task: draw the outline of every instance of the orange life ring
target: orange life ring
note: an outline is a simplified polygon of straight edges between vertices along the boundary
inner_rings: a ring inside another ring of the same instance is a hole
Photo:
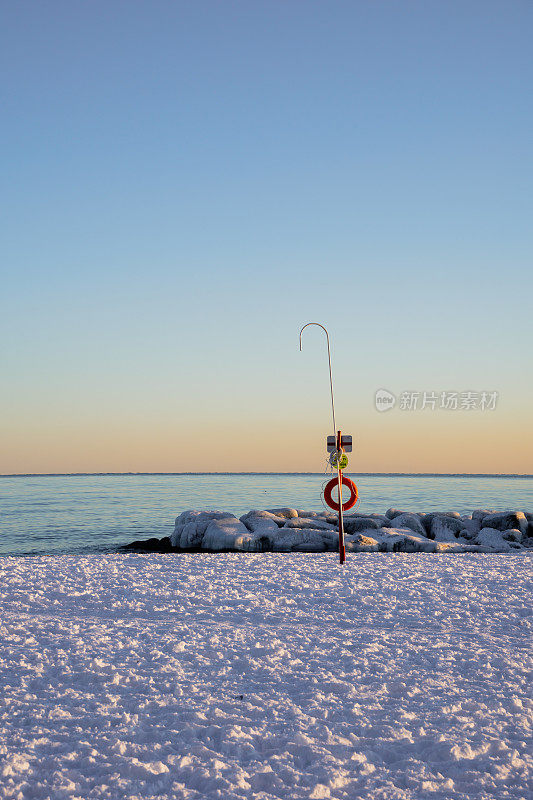
[[[343,511],[348,510],[354,506],[357,501],[358,495],[358,491],[354,482],[350,479],[342,475],[342,484],[350,490],[350,495],[349,499],[342,503],[342,507]],[[324,497],[325,501],[329,507],[336,511],[339,511],[339,503],[333,500],[332,495],[333,490],[338,487],[338,478],[334,478],[328,482],[324,490]]]

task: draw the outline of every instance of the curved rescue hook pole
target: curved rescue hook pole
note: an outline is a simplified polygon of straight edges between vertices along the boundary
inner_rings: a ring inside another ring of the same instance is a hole
[[[333,385],[329,334],[326,328],[320,323],[312,322],[303,326],[300,332],[300,352],[302,349],[302,334],[307,326],[315,325],[323,329],[326,334],[328,357],[331,398],[333,426],[333,441],[336,442],[336,446],[339,457],[337,460],[337,481],[339,501],[338,521],[339,543],[339,556],[340,564],[345,563],[344,525],[343,520],[342,483],[343,478],[340,464],[340,456],[342,452],[342,440],[341,431],[336,430]]]
[[[303,326],[300,332],[300,351],[302,351],[302,333],[308,326],[315,325],[323,329],[326,335],[328,356],[329,371],[330,383],[333,425],[333,434],[336,438],[337,431],[336,430],[335,416],[334,397],[332,375],[330,345],[329,334],[326,328],[321,323],[311,322]]]

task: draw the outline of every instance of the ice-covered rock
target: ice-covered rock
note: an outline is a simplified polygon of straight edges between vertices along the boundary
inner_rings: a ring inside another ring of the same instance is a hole
[[[320,517],[310,518],[299,517],[297,518],[292,518],[285,522],[284,528],[314,529],[328,530],[331,531],[335,528],[324,519]]]
[[[494,528],[487,527],[483,527],[477,536],[475,542],[483,548],[487,552],[505,552],[511,550],[509,542],[504,539],[502,532]]]
[[[463,520],[454,517],[438,516],[434,516],[432,520],[430,532],[430,538],[437,541],[444,542],[452,542],[462,535],[463,531],[467,532]]]
[[[321,531],[317,533],[321,536],[322,540],[327,551],[338,551],[338,531],[327,532],[329,531]]]
[[[355,534],[353,535],[349,535],[345,537],[345,549],[349,552],[371,552],[379,550],[379,542],[373,537],[361,534]]]
[[[234,516],[230,516],[220,519],[215,519],[210,522],[204,534],[201,545],[202,549],[212,551],[239,550],[255,550],[259,549],[259,537],[250,532],[244,524]]]
[[[402,514],[406,513],[410,513],[410,512],[403,510],[397,509],[393,507],[391,507],[385,512],[385,516],[390,520],[392,520],[396,517]]]
[[[296,552],[321,552],[328,549],[328,541],[318,532],[307,529],[300,529],[298,539],[291,549]],[[329,543],[333,544],[331,538]]]
[[[474,519],[469,515],[461,516],[462,529],[461,536],[468,539],[475,538],[479,532],[481,528],[481,520],[478,518]]]
[[[372,512],[372,513],[355,512],[343,515],[345,520],[350,519],[355,519],[359,518],[364,519],[370,519],[375,521],[379,523],[380,527],[384,527],[389,524],[390,520],[386,515]]]
[[[270,509],[266,510],[273,515],[287,519],[294,518],[298,517],[298,512],[295,508],[283,507],[285,508]]]
[[[476,545],[465,543],[464,540],[455,540],[452,542],[435,542],[436,546],[436,553],[447,553],[449,554],[454,553],[479,552],[483,549]]]
[[[504,531],[502,535],[505,540],[510,542],[514,542],[521,543],[524,538],[524,534],[518,529],[511,529]]]
[[[245,525],[248,530],[254,533],[260,533],[277,532],[278,528],[284,525],[286,521],[284,517],[277,516],[270,512],[258,510],[253,510],[240,517],[240,521]]]
[[[348,551],[355,551],[456,552],[501,552],[533,548],[533,536],[528,535],[533,525],[523,512],[493,512],[489,515],[479,510],[471,515],[460,516],[457,512],[430,512],[424,515],[418,513],[400,512],[392,519],[383,515],[354,513],[345,516],[345,544]],[[133,542],[128,549],[161,552],[185,550],[273,552],[305,551],[314,552],[338,550],[337,515],[327,511],[319,512],[282,508],[267,510],[253,510],[239,518],[227,511],[185,511],[177,517],[170,541],[152,539],[145,542]],[[503,528],[505,522],[514,523],[511,527]],[[493,527],[486,524],[487,519],[494,521]]]
[[[426,537],[426,531],[424,526],[421,521],[420,517],[411,513],[405,512],[394,517],[392,521],[394,525],[394,528],[408,528],[415,533],[420,536]]]
[[[318,552],[323,552],[326,548],[326,544],[320,532],[307,529],[289,528],[281,528],[272,544],[274,551],[279,552],[301,551]]]
[[[373,529],[378,529],[383,526],[380,520],[374,519],[370,517],[361,517],[353,515],[355,516],[348,516],[344,517],[344,528],[347,533],[355,533]],[[390,524],[389,520],[386,521]]]
[[[382,527],[386,527],[389,523],[388,519],[384,514],[372,513],[367,515],[366,516],[377,521],[381,524]]]
[[[175,519],[175,527],[171,537],[171,543],[173,547],[178,547],[182,549],[195,549],[201,547],[202,541],[205,533],[211,521],[219,519],[230,518],[237,520],[235,516],[227,512],[219,511],[203,511],[189,510],[184,512]]]
[[[425,529],[428,536],[431,537],[431,528],[434,518],[450,518],[459,519],[461,515],[457,512],[447,511],[438,511],[436,512],[430,512],[426,513],[421,517],[421,521]]]
[[[301,509],[297,509],[297,513],[298,517],[305,518],[324,518],[330,515],[330,512],[325,510],[320,512],[312,511],[306,511]]]
[[[517,528],[523,533],[527,532],[528,521],[524,513],[520,511],[509,511],[507,512],[500,512],[489,514],[483,517],[482,524],[484,528],[492,528],[502,532],[509,529]]]
[[[435,552],[436,548],[435,542],[428,539],[424,536],[415,534],[411,528],[401,528],[391,527],[389,528],[383,528],[378,531],[372,532],[372,537],[378,541],[380,551],[425,552]]]

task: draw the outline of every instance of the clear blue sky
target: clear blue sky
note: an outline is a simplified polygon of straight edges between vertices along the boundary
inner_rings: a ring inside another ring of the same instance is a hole
[[[0,44],[4,90],[1,115],[2,160],[1,427],[0,472],[224,469],[321,470],[324,435],[330,430],[325,348],[318,331],[308,331],[303,355],[298,352],[298,328],[314,318],[329,326],[332,336],[339,422],[360,441],[351,463],[355,470],[533,472],[531,438],[532,368],[531,165],[533,4],[524,1],[284,2],[22,2],[1,5]],[[498,390],[501,399],[494,414],[375,412],[372,396],[381,387],[391,390]]]

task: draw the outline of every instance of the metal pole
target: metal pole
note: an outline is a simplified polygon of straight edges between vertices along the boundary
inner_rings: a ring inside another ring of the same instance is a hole
[[[330,384],[333,430],[333,435],[336,439],[339,458],[337,464],[338,493],[339,507],[338,525],[339,535],[339,553],[340,565],[345,562],[344,530],[342,500],[342,471],[340,467],[340,455],[342,451],[341,444],[341,431],[336,431],[333,383],[332,377],[331,356],[329,334],[325,326],[319,323],[311,322],[303,326],[300,332],[300,352],[302,349],[302,334],[306,327],[315,325],[323,329],[326,334]]]
[[[326,335],[327,341],[327,346],[329,370],[331,399],[332,412],[333,428],[333,435],[336,436],[336,428],[335,415],[334,398],[332,374],[331,360],[330,345],[329,334],[326,328],[321,323],[311,322],[303,326],[300,332],[300,351],[302,351],[302,333],[307,326],[316,325],[323,329]]]
[[[345,560],[344,528],[343,520],[342,481],[342,472],[340,465],[341,441],[342,443],[341,431],[337,431],[337,445],[338,459],[337,463],[338,481],[338,492],[339,514],[338,519],[339,541],[339,561],[342,566]]]

